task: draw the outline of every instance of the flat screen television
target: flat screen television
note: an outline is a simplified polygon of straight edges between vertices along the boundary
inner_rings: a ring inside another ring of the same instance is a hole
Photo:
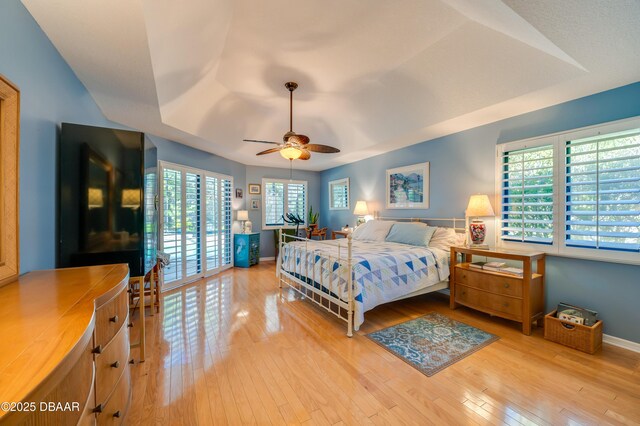
[[[156,204],[157,187],[156,158],[156,148],[144,134],[139,132],[66,123],[62,123],[58,159],[58,238],[57,267],[67,267],[117,263],[128,263],[131,277],[143,275],[155,264],[157,219]]]

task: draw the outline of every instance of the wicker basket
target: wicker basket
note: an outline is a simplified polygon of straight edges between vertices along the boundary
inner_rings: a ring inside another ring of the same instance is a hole
[[[593,326],[588,326],[570,323],[556,318],[556,312],[555,310],[545,316],[544,338],[551,341],[591,354],[599,350],[602,345],[602,321],[598,320]]]

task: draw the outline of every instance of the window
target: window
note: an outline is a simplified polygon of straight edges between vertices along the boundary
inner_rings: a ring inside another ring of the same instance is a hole
[[[498,147],[499,156],[498,175],[501,213],[499,235],[503,246],[530,246],[553,254],[632,263],[639,263],[640,241],[640,118],[560,134],[533,140],[505,144]]]
[[[231,228],[232,209],[231,205],[232,177],[160,161],[161,203],[160,215],[161,233],[160,240],[161,250],[171,255],[170,264],[163,269],[165,283],[170,284],[167,288],[176,286],[203,276],[208,276],[227,268],[232,265]]]
[[[296,181],[273,179],[263,179],[263,229],[276,229],[282,227],[291,227],[283,221],[283,215],[290,213],[298,215],[306,222],[307,202],[307,181]]]
[[[329,206],[330,210],[349,210],[349,178],[345,178],[343,179],[335,180],[329,182]]]
[[[502,203],[501,216],[502,232],[501,238],[505,240],[547,244],[553,244],[554,164],[553,165],[554,150],[553,145],[543,145],[538,147],[518,149],[505,152],[502,157]]]
[[[609,250],[640,251],[640,128],[629,131],[569,141],[565,142],[566,192],[565,215],[566,222],[565,239],[567,246]]]

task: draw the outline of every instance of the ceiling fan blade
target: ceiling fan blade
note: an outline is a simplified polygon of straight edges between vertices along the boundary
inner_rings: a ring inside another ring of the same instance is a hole
[[[279,147],[277,148],[273,148],[262,151],[256,154],[256,155],[260,156],[259,155],[271,154],[269,153],[279,152],[282,148],[283,147]]]
[[[248,139],[243,139],[243,141],[248,142],[260,143],[264,143],[271,144],[280,145],[280,143],[269,141],[258,140]]]
[[[305,149],[301,149],[302,154],[301,155],[299,158],[299,160],[309,160],[311,157],[311,152]]]
[[[309,144],[304,146],[304,148],[308,150],[313,152],[326,153],[336,153],[340,152],[340,150],[336,148],[330,146],[319,144]]]

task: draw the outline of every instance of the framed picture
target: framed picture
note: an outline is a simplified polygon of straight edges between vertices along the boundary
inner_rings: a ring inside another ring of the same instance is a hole
[[[254,195],[260,195],[261,193],[261,185],[259,184],[249,184],[248,186],[248,190],[249,194]]]
[[[235,193],[235,198],[243,198],[243,190],[240,188],[236,188]]]
[[[429,162],[428,162],[386,170],[386,207],[389,209],[425,209],[429,208]]]
[[[257,199],[252,199],[250,203],[250,209],[253,210],[259,210],[260,208],[260,199],[256,198]]]

